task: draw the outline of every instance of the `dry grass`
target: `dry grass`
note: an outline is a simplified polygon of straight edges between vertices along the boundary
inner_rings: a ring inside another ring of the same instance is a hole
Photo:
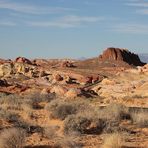
[[[23,147],[25,143],[25,132],[21,129],[13,128],[9,128],[11,129],[7,129],[3,130],[0,136],[1,137],[0,140],[0,147],[3,148],[23,148]]]
[[[133,113],[132,115],[132,119],[135,124],[139,126],[137,127],[148,127],[148,112],[144,111],[141,111],[137,113]]]
[[[101,110],[99,110],[99,116],[107,119],[116,120],[120,121],[124,119],[130,119],[130,115],[129,110],[126,106],[119,104],[114,103],[110,104]]]
[[[102,144],[101,148],[122,148],[122,146],[123,146],[125,142],[123,134],[119,133],[113,133],[109,135],[108,135],[105,137],[103,145]]]
[[[58,131],[60,127],[56,126],[48,126],[50,127],[45,127],[43,131],[43,136],[49,139],[52,139],[57,137],[57,131]]]

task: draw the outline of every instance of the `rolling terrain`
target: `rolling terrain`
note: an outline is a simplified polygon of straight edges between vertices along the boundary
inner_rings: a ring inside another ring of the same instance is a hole
[[[64,59],[38,59],[30,60],[23,57],[19,57],[14,60],[0,60],[0,143],[0,148],[16,148],[29,148],[99,148],[147,148],[148,144],[148,65],[145,60],[140,60],[139,56],[125,49],[114,48],[112,47],[106,49],[101,55],[91,59],[78,60]]]

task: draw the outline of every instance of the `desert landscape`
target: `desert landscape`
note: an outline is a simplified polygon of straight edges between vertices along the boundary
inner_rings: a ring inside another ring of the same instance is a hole
[[[14,60],[10,60],[0,59],[0,148],[147,148],[148,146],[148,64],[140,60],[139,56],[127,49],[110,47],[102,51],[102,55],[96,55],[96,57],[83,60],[65,59],[28,59],[24,57],[19,57]]]

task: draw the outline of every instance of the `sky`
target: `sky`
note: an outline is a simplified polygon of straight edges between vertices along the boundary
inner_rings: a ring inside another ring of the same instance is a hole
[[[116,47],[129,49],[131,51],[137,53],[148,53],[148,0],[0,0],[0,58],[10,58],[12,59],[19,56],[23,56],[29,58],[69,58],[92,57],[98,56],[102,51],[108,47]]]

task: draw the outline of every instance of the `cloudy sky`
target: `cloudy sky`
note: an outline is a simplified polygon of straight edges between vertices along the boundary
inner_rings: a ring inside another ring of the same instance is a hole
[[[24,56],[30,58],[66,58],[93,57],[99,55],[102,51],[104,49],[108,47],[118,47],[127,48],[136,53],[148,53],[148,0],[0,0],[0,58],[14,58],[18,56]]]

